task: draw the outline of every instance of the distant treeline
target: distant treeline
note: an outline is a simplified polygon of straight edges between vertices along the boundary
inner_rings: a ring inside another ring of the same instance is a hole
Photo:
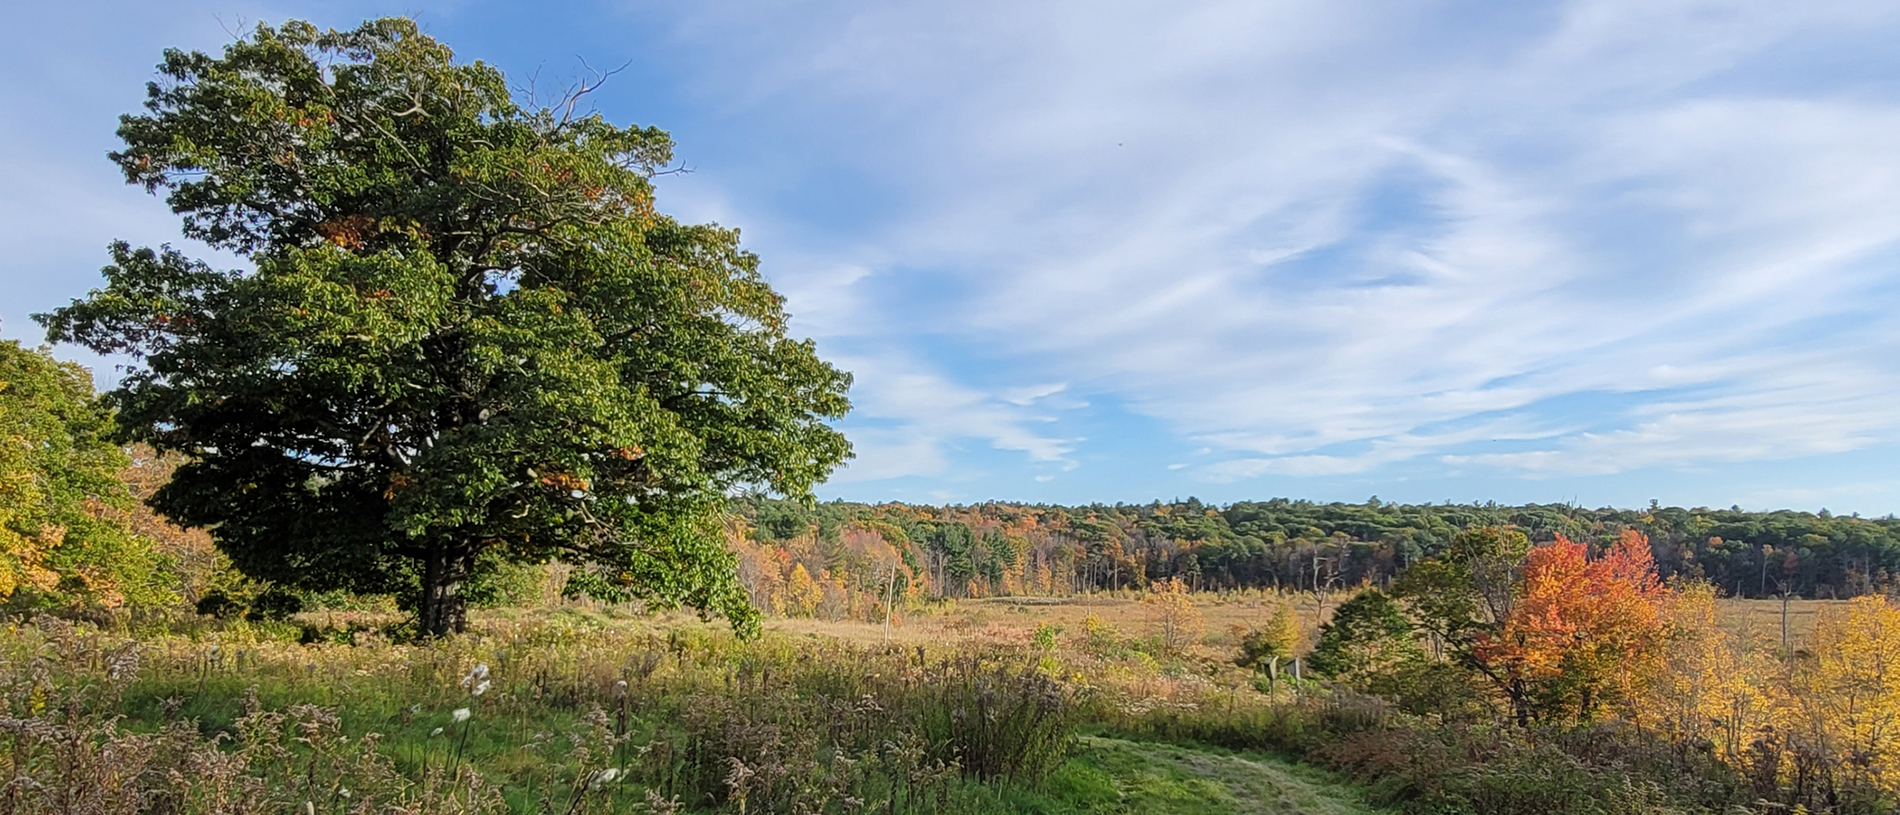
[[[1198,590],[1276,587],[1297,590],[1386,583],[1409,564],[1441,553],[1458,530],[1479,526],[1515,526],[1540,543],[1562,536],[1604,548],[1628,528],[1647,535],[1662,576],[1705,579],[1727,594],[1754,598],[1788,593],[1809,598],[1850,597],[1886,589],[1900,573],[1900,519],[1705,508],[1589,509],[1567,505],[1387,504],[1375,498],[1354,504],[1282,499],[1217,506],[1194,499],[1165,503],[1068,506],[986,503],[962,507],[834,502],[813,506],[751,497],[735,502],[747,529],[734,528],[734,545],[755,600],[785,612],[844,613],[862,606],[852,595],[878,596],[890,592],[956,597],[1016,594],[1063,594],[1136,587],[1177,577]]]

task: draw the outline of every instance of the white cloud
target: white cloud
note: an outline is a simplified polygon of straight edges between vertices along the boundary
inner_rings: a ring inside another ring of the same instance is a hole
[[[1894,26],[1893,11],[1858,2],[1775,7],[1730,3],[1580,2],[1488,31],[1459,32],[1471,19],[1407,19],[1385,3],[1205,3],[1182,7],[977,4],[950,13],[915,3],[823,11],[769,56],[745,103],[768,109],[782,92],[832,112],[849,110],[884,138],[852,161],[884,179],[899,204],[868,225],[890,265],[926,270],[940,294],[929,301],[861,300],[865,311],[922,310],[902,336],[955,336],[1008,363],[1018,381],[999,400],[1030,407],[1043,382],[1068,382],[1068,393],[1123,403],[1182,436],[1241,457],[1195,469],[1206,478],[1356,473],[1415,458],[1530,472],[1593,472],[1823,454],[1900,438],[1900,415],[1873,407],[1900,387],[1892,340],[1851,333],[1896,297],[1886,283],[1900,233],[1900,147],[1893,142],[1900,104],[1878,86],[1834,87],[1817,74],[1807,92],[1777,90],[1788,78],[1775,49]],[[984,403],[970,432],[1037,457],[1064,443],[1022,440],[1024,418]],[[1514,452],[1458,453],[1481,438],[1426,429],[1517,415]],[[1563,408],[1565,399],[1620,393],[1613,408]],[[1784,384],[1795,370],[1826,373],[1804,386]]]
[[[892,353],[878,356],[835,356],[833,362],[855,373],[858,383],[852,393],[855,410],[845,426],[858,455],[836,478],[844,482],[882,479],[908,475],[942,476],[949,467],[944,449],[974,438],[994,449],[1021,452],[1030,460],[1072,466],[1073,441],[1037,433],[1030,426],[1047,423],[1045,417],[1001,397],[957,384],[929,370],[927,363],[906,355]]]
[[[776,282],[775,289],[786,298],[792,330],[809,336],[842,337],[863,335],[883,326],[858,285],[872,274],[871,270],[861,265],[846,264],[785,276]]]
[[[742,225],[802,333],[858,378],[848,430],[860,452],[841,479],[946,478],[981,448],[1067,469],[1126,435],[1085,423],[1124,409],[1172,437],[1169,470],[1200,479],[1371,474],[1400,462],[1543,477],[1818,456],[1900,441],[1900,331],[1891,327],[1900,249],[1900,98],[1889,48],[1900,6],[1844,0],[1769,5],[1738,0],[1574,0],[1554,5],[1408,6],[1362,0],[1127,2],[813,2],[649,6],[629,18],[677,63],[692,128],[737,134],[717,171],[661,181],[662,205],[684,218]],[[0,172],[0,249],[32,266],[93,269],[109,236],[171,235],[171,216],[111,190],[109,120],[134,104],[155,53],[138,53],[127,85],[123,37],[102,38],[107,16],[25,4],[3,17],[16,31],[79,31],[59,41],[15,37],[15,59],[80,66],[6,91],[9,109],[63,111],[62,131],[30,117],[0,127],[0,146],[19,159]],[[215,46],[224,35],[167,8],[130,17],[191,45]],[[35,309],[84,290],[77,276],[52,283],[16,270],[8,291],[33,293]],[[64,152],[82,118],[91,157]],[[65,60],[62,50],[83,39],[93,59]]]
[[[1003,400],[1015,405],[1026,407],[1061,393],[1067,389],[1067,383],[1053,383],[1026,386],[1007,389],[1000,395]]]
[[[1536,476],[1609,474],[1635,468],[1661,466],[1694,466],[1834,454],[1871,447],[1891,439],[1893,394],[1890,381],[1860,366],[1833,364],[1821,359],[1785,356],[1747,380],[1758,387],[1691,399],[1659,401],[1635,409],[1633,425],[1608,431],[1569,434],[1547,449],[1510,453],[1445,456],[1446,463],[1489,465]]]

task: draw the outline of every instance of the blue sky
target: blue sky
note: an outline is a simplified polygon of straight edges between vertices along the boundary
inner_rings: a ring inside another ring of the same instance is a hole
[[[163,47],[218,48],[251,23],[297,17],[337,27],[382,14],[411,14],[465,58],[494,62],[518,82],[559,83],[592,66],[628,65],[597,97],[608,118],[669,129],[691,174],[662,181],[661,207],[683,218],[740,226],[794,315],[793,328],[858,377],[848,431],[859,457],[820,492],[853,500],[1115,502],[1178,497],[1524,501],[1900,512],[1900,48],[1900,4],[1892,2],[1354,2],[842,2],[597,3],[147,2],[13,3],[0,10],[0,225],[0,337],[39,340],[28,318],[95,286],[107,241],[182,242],[163,203],[123,186],[106,159],[118,113],[134,110]]]

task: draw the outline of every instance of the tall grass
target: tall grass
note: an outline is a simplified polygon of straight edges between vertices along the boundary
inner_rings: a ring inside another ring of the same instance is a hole
[[[632,631],[573,614],[526,622],[492,621],[478,634],[424,648],[367,639],[363,645],[293,644],[246,625],[137,639],[47,618],[10,628],[0,640],[0,739],[7,739],[0,769],[0,814],[55,812],[490,812],[721,811],[745,813],[966,812],[996,807],[997,789],[978,782],[1033,783],[1062,761],[1074,737],[1074,695],[1021,654],[995,648],[929,650],[776,639],[745,643],[711,630]]]
[[[1262,693],[1234,665],[1185,655],[1100,625],[988,640],[982,631],[959,643],[889,646],[783,634],[743,643],[712,626],[651,624],[561,610],[483,615],[472,634],[424,646],[395,644],[368,631],[298,643],[296,628],[236,621],[176,625],[130,635],[45,618],[0,629],[0,813],[605,813],[885,813],[1120,812],[1121,785],[1072,750],[1077,732],[1283,755],[1326,767],[1360,783],[1370,801],[1412,813],[1676,813],[1885,812],[1893,805],[1866,788],[1805,783],[1771,752],[1795,749],[1764,735],[1750,750],[1765,757],[1761,773],[1731,766],[1705,749],[1614,721],[1567,729],[1525,730],[1490,718],[1407,715],[1382,700],[1305,682]]]

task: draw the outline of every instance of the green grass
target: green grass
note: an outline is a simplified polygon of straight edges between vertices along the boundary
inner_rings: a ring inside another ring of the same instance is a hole
[[[1358,791],[1316,769],[1294,765],[1269,757],[1230,754],[1214,750],[1098,737],[1083,737],[1074,756],[1054,774],[1041,789],[1051,813],[1139,813],[1155,815],[1251,815],[1258,812],[1279,815],[1358,815],[1377,812],[1362,802]]]
[[[127,784],[178,802],[208,800],[249,784],[268,800],[259,811],[282,811],[313,799],[340,801],[342,787],[392,806],[379,811],[474,815],[639,812],[649,790],[679,798],[682,813],[738,812],[909,813],[913,815],[1188,815],[1267,812],[1318,815],[1368,812],[1358,791],[1327,775],[1274,759],[1213,748],[1075,735],[1115,705],[1085,704],[1031,652],[979,644],[895,648],[776,636],[749,643],[693,626],[658,629],[557,616],[520,622],[496,620],[477,633],[429,645],[299,645],[274,632],[244,626],[138,637],[48,621],[0,629],[0,712],[29,714],[42,726],[0,766],[27,782],[77,790]],[[491,686],[474,695],[462,681],[474,664],[488,665]],[[144,770],[127,775],[116,769],[130,754]],[[739,798],[731,778],[742,765],[748,780]],[[610,768],[619,774],[598,785],[583,782]],[[452,722],[451,712],[465,706],[472,714],[466,722]],[[196,769],[207,761],[224,769],[212,777]]]

